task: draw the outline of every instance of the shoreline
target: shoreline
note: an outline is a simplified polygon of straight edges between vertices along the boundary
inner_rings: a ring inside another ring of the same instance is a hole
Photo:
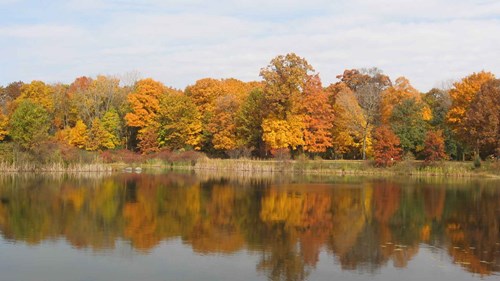
[[[229,172],[259,174],[297,174],[351,176],[419,176],[442,177],[477,177],[500,178],[500,162],[483,162],[482,168],[474,168],[473,162],[462,162],[446,161],[424,166],[423,161],[413,160],[402,161],[391,167],[380,168],[374,166],[372,161],[368,160],[266,160],[244,159],[216,159],[202,158],[195,161],[187,162],[167,162],[156,159],[142,163],[125,163],[121,162],[109,163],[75,164],[66,165],[62,163],[58,163],[46,165],[21,165],[0,163],[0,173],[69,173],[92,172],[102,173],[123,172],[177,171]]]

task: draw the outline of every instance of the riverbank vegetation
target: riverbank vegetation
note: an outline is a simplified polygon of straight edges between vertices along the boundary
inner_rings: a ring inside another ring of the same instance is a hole
[[[363,69],[348,69],[336,77],[338,81],[326,86],[322,85],[320,77],[306,60],[292,53],[278,56],[260,71],[261,81],[244,82],[233,78],[223,79],[203,78],[181,90],[172,88],[150,78],[125,81],[113,76],[79,77],[69,84],[60,83],[48,84],[42,81],[14,82],[0,88],[0,168],[4,171],[76,169],[107,169],[109,163],[150,163],[161,160],[171,166],[214,167],[235,166],[247,169],[292,171],[303,170],[322,170],[326,162],[331,170],[380,172],[379,167],[386,167],[388,171],[445,171],[457,172],[456,167],[468,167],[472,165],[442,161],[474,160],[474,170],[496,167],[500,152],[500,81],[492,73],[483,71],[469,75],[443,88],[422,93],[415,89],[404,76],[393,80],[377,68]],[[227,162],[213,159],[260,159],[253,161],[246,160]],[[364,161],[311,161],[310,159],[333,160],[368,160]]]

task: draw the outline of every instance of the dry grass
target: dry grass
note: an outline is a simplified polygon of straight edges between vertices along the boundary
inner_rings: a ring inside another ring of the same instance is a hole
[[[265,173],[296,173],[334,175],[402,175],[425,176],[444,176],[463,177],[486,176],[495,176],[500,174],[500,170],[497,165],[483,165],[484,167],[480,169],[474,169],[472,163],[468,162],[453,162],[449,161],[437,163],[433,165],[426,165],[421,161],[410,160],[401,162],[394,166],[389,168],[376,168],[371,161],[351,160],[287,160],[283,161],[275,160],[228,159],[215,159],[203,158],[198,160],[194,166],[185,167],[185,168],[199,171],[228,172]]]
[[[112,172],[112,166],[101,163],[78,163],[65,165],[64,163],[54,163],[42,165],[30,163],[12,163],[0,162],[0,171],[5,172]]]

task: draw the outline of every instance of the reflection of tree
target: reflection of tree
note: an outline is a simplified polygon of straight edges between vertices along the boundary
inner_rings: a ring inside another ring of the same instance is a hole
[[[402,192],[401,187],[394,183],[388,182],[376,182],[374,189],[374,217],[377,221],[377,226],[376,226],[381,245],[379,246],[381,258],[380,262],[392,259],[395,267],[405,267],[410,259],[418,253],[418,247],[417,242],[412,246],[399,244],[393,241],[400,241],[400,237],[394,235],[394,233],[391,229],[391,221],[396,213],[401,207],[400,205]]]
[[[113,248],[116,240],[127,240],[136,251],[148,252],[162,241],[174,238],[180,239],[197,253],[209,254],[220,253],[227,254],[246,249],[261,256],[257,269],[272,280],[304,280],[317,265],[322,250],[334,255],[342,268],[372,272],[391,261],[396,267],[405,267],[418,252],[420,243],[431,243],[439,247],[445,244],[451,257],[469,271],[484,274],[498,272],[500,233],[500,195],[496,189],[489,190],[480,186],[468,189],[446,189],[423,183],[402,185],[392,181],[370,181],[360,184],[288,184],[284,182],[273,185],[269,181],[249,180],[241,182],[222,179],[200,181],[192,176],[171,174],[151,175],[126,174],[97,179],[51,179],[43,177],[0,178],[0,231],[4,238],[36,244],[48,239],[64,239],[74,247],[98,250]]]
[[[331,234],[331,238],[328,244],[329,248],[338,258],[343,268],[354,268],[358,262],[353,263],[352,259],[348,257],[358,241],[358,237],[363,230],[368,219],[371,215],[369,214],[370,209],[367,202],[371,202],[372,190],[370,187],[359,189],[353,189],[354,188],[336,188],[332,193],[332,198],[333,228]]]
[[[270,280],[305,280],[311,268],[315,266],[319,259],[319,253],[332,228],[331,198],[328,194],[320,193],[306,192],[299,186],[286,190],[271,187],[263,197],[261,201],[261,206],[259,217],[266,226],[265,228],[272,240],[264,242],[265,248],[258,269],[266,273]]]
[[[469,271],[483,275],[499,270],[500,252],[500,195],[492,190],[476,189],[473,192],[457,191],[447,195],[448,200],[446,206],[448,215],[446,217],[446,234],[450,243],[448,250],[455,263],[462,265]]]
[[[205,206],[204,211],[206,218],[198,221],[189,235],[189,241],[195,251],[205,253],[212,253],[216,252],[227,253],[235,252],[243,247],[244,241],[238,226],[238,219],[235,213],[236,194],[234,187],[214,185],[210,191],[210,198]]]
[[[301,254],[297,251],[295,243],[292,242],[295,240],[288,236],[284,233],[281,235],[276,236],[270,247],[265,250],[262,254],[261,260],[257,266],[257,270],[265,272],[269,280],[275,281],[280,280],[305,280],[309,274],[309,270],[305,263]]]
[[[428,219],[440,221],[442,216],[445,202],[445,189],[442,188],[426,187],[422,189],[423,191],[425,210],[425,214]]]
[[[404,192],[401,197],[400,207],[398,209],[392,217],[390,221],[391,232],[394,239],[401,244],[408,245],[413,245],[418,244],[420,237],[421,230],[424,226],[426,221],[424,209],[424,200],[421,189],[408,186],[404,186]]]

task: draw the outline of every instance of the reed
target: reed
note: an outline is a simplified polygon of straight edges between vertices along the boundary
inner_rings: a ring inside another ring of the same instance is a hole
[[[184,168],[199,171],[228,172],[269,173],[297,173],[335,175],[403,175],[426,176],[442,176],[463,177],[486,176],[494,177],[500,175],[500,164],[496,163],[482,165],[482,168],[475,168],[472,162],[457,162],[445,161],[428,165],[422,161],[412,160],[403,161],[392,167],[386,168],[380,168],[374,167],[372,161],[350,160],[310,160],[306,159],[292,160],[264,160],[242,159],[215,159],[203,158],[197,160],[194,166],[189,166]]]
[[[4,161],[0,163],[0,171],[5,172],[110,172],[113,170],[112,166],[102,163],[74,163],[68,164],[61,162],[43,164],[35,163],[17,162],[9,163]]]

